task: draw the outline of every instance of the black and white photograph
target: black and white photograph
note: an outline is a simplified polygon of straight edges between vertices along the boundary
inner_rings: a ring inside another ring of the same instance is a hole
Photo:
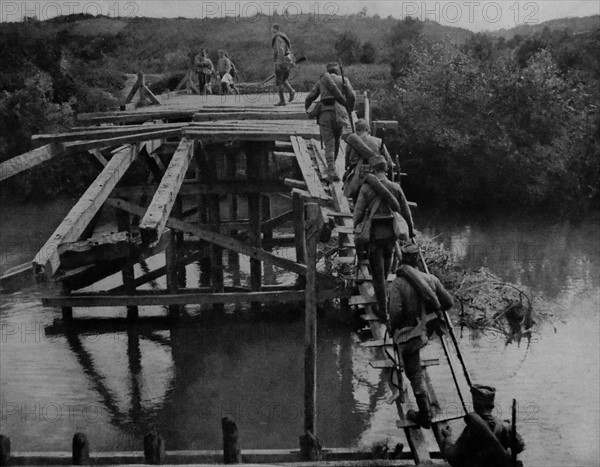
[[[245,465],[259,467],[391,467],[396,466],[495,467],[600,467],[600,3],[596,0],[377,0],[373,1],[327,0],[0,0],[0,465]]]

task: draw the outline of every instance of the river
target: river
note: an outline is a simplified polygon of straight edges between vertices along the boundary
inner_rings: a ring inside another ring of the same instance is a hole
[[[41,307],[38,291],[27,291],[0,297],[0,369],[1,433],[10,437],[14,451],[69,451],[73,434],[78,430],[88,434],[93,451],[141,450],[143,436],[154,426],[166,437],[167,449],[219,449],[222,444],[220,422],[222,415],[231,415],[238,424],[242,448],[297,448],[302,426],[303,320],[288,315],[256,321],[236,318],[187,322],[169,329],[106,329],[102,332],[47,332],[60,311]],[[600,221],[597,217],[575,224],[547,219],[470,219],[440,215],[424,217],[416,215],[421,231],[442,241],[466,267],[486,266],[502,278],[528,287],[545,299],[544,318],[528,349],[526,343],[505,345],[504,340],[491,334],[477,335],[463,330],[459,340],[473,381],[497,387],[497,414],[509,419],[512,397],[519,403],[518,427],[528,446],[520,457],[528,466],[600,466],[598,443],[600,411],[599,391]],[[318,353],[318,435],[324,447],[367,447],[380,440],[402,441],[403,436],[395,426],[397,414],[386,401],[390,394],[381,372],[368,366],[374,351],[361,347],[351,328],[325,319],[319,322]],[[59,202],[44,206],[7,206],[0,211],[1,269],[29,260],[72,204]],[[430,371],[444,411],[456,410],[459,402],[438,345],[433,342],[426,351],[443,363]],[[100,310],[104,313],[123,315],[123,310]],[[200,311],[190,306],[189,313],[197,316]],[[191,264],[189,274],[196,274]]]

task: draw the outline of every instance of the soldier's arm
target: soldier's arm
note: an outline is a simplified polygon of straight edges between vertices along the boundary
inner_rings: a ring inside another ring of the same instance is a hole
[[[225,57],[224,65],[225,71],[226,73],[230,73],[231,69],[231,63],[229,59]]]
[[[399,191],[397,196],[401,209],[401,214],[407,222],[409,229],[409,237],[414,237],[414,225],[410,208],[402,188],[399,187]]]
[[[346,97],[348,104],[348,109],[350,112],[355,109],[354,108],[356,99],[356,94],[348,78],[345,78],[346,93]]]
[[[383,146],[383,155],[389,168],[391,168],[395,166],[395,165],[391,157],[385,144]]]
[[[444,311],[450,309],[453,305],[453,299],[449,292],[445,289],[441,282],[437,277],[433,276],[435,284],[435,292],[441,306],[441,310]]]
[[[368,205],[368,198],[366,190],[365,191],[366,183],[361,189],[355,205],[353,217],[353,222],[354,226],[358,225],[363,219],[365,214],[365,211]]]
[[[285,41],[280,37],[278,37],[275,42],[275,48],[274,59],[279,62],[283,61],[285,55],[286,47]]]
[[[320,90],[318,82],[313,86],[313,87],[306,97],[305,100],[305,109],[308,110],[308,109],[314,100],[319,96],[320,92]]]

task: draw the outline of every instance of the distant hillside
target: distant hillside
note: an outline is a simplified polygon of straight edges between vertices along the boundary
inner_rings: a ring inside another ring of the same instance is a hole
[[[517,26],[508,30],[504,29],[485,33],[495,37],[502,37],[507,40],[512,38],[517,35],[526,36],[533,35],[544,30],[545,27],[551,30],[566,30],[574,34],[593,31],[600,28],[600,15],[585,17],[564,18],[552,20],[537,24],[526,24]]]

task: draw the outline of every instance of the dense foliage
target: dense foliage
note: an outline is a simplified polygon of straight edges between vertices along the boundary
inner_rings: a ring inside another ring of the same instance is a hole
[[[432,43],[424,39],[412,43],[402,62],[403,66],[391,88],[377,93],[380,117],[399,119],[403,133],[395,148],[399,151],[404,168],[410,172],[408,186],[424,200],[435,202],[446,201],[453,208],[567,208],[572,211],[598,201],[600,184],[600,152],[598,70],[600,51],[599,32],[577,37],[561,31],[553,34],[547,30],[525,40],[513,41],[514,49],[501,40],[495,41],[483,35],[476,35],[462,46],[450,42]],[[578,47],[579,57],[566,66],[564,50]],[[543,36],[549,46],[532,48],[531,43],[540,44]]]

